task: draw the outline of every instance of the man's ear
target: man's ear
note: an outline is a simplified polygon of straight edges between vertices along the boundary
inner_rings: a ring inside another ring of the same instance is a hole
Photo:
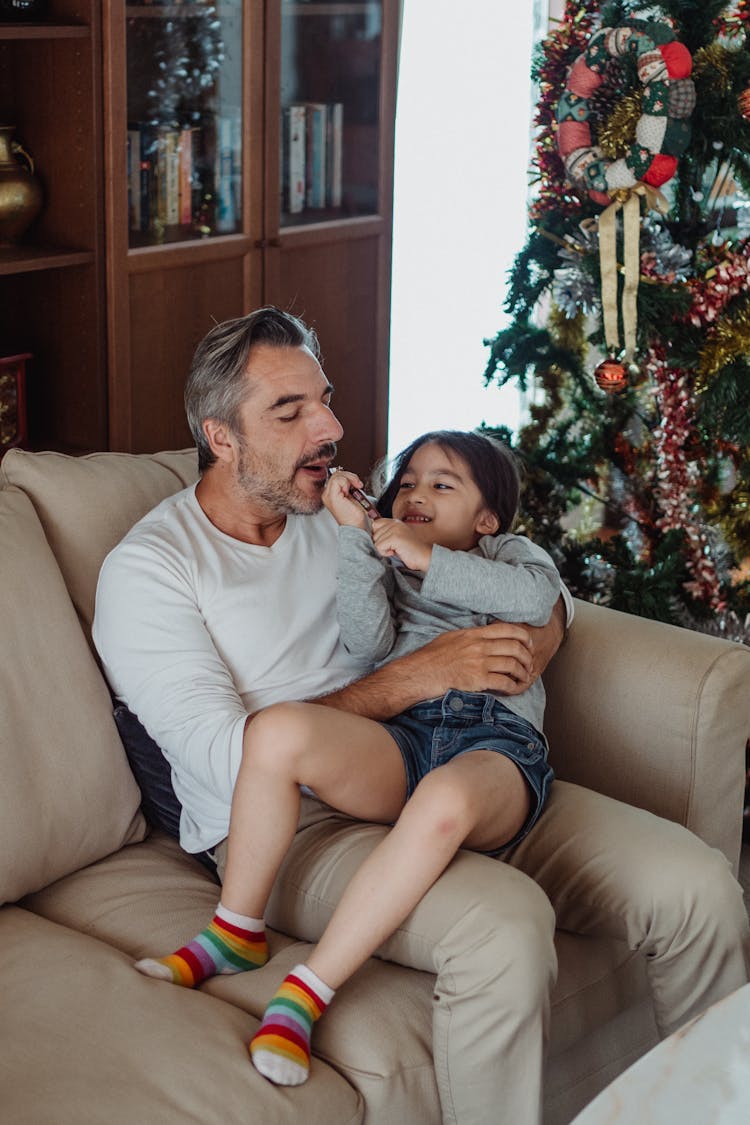
[[[228,464],[235,460],[236,440],[226,423],[210,418],[204,421],[202,426],[204,434],[212,452],[219,461]]]
[[[495,513],[486,508],[480,512],[475,525],[475,530],[477,534],[484,535],[494,535],[499,529],[499,519]]]

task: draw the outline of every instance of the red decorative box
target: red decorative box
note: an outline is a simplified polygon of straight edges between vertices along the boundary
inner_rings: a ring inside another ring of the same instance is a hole
[[[23,353],[14,356],[0,357],[0,455],[11,447],[22,446],[26,443],[28,438],[26,404],[26,361],[32,358],[31,353]]]

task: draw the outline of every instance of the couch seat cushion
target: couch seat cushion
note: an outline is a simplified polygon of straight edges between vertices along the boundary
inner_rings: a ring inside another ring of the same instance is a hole
[[[3,1119],[16,1125],[78,1125],[82,1122],[105,1122],[109,1125],[185,1125],[186,1121],[212,1125],[250,1121],[315,1125],[354,1125],[363,1119],[363,1099],[345,1080],[319,1059],[314,1062],[307,1085],[294,1089],[276,1088],[253,1069],[246,1047],[259,1022],[237,1006],[203,992],[168,986],[135,973],[127,956],[98,941],[11,906],[0,909],[0,993],[3,998],[3,1049],[0,1053],[0,1102]]]
[[[315,1057],[328,1062],[365,1096],[372,1122],[407,1122],[411,1125],[433,1125],[441,1119],[431,1055],[431,1006],[433,976],[372,960],[340,990],[329,1012],[316,1028],[313,1045]],[[121,950],[130,962],[139,957],[170,952],[202,930],[214,910],[220,889],[204,868],[180,850],[175,841],[156,832],[148,840],[71,875],[23,900],[23,907],[58,923],[81,931]],[[198,990],[258,1018],[288,970],[308,956],[311,946],[269,930],[271,960],[263,969],[209,981]],[[184,991],[164,982],[152,982],[163,991]]]

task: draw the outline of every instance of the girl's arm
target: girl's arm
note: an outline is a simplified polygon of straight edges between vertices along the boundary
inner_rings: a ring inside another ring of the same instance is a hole
[[[421,593],[425,597],[472,611],[496,616],[505,621],[538,626],[546,623],[559,596],[561,587],[558,572],[548,554],[525,537],[513,535],[503,535],[495,537],[486,536],[479,543],[481,554],[450,550],[437,546],[433,547],[431,560],[423,582]]]
[[[369,532],[364,529],[342,525],[339,530],[338,568],[336,601],[338,618],[342,640],[348,652],[369,660],[374,664],[383,660],[391,650],[396,638],[396,632],[391,601],[394,583],[390,565],[376,554]]]

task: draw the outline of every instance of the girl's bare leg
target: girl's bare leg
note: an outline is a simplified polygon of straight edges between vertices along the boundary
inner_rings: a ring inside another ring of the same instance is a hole
[[[268,959],[263,913],[275,876],[297,828],[301,785],[306,785],[331,806],[362,819],[389,822],[396,818],[405,800],[405,773],[399,749],[384,729],[370,720],[314,704],[284,703],[260,712],[246,725],[242,760],[234,790],[224,878],[220,903],[210,924],[186,945],[166,957],[141,959],[135,966],[144,974],[192,988],[216,973],[233,973],[261,967]]]
[[[420,782],[394,827],[353,876],[320,941],[307,962],[286,977],[265,1012],[261,1026],[249,1047],[256,1068],[274,1083],[294,1086],[305,1081],[309,1073],[311,1029],[339,987],[404,921],[464,843],[481,850],[491,850],[515,836],[529,813],[529,796],[526,783],[518,768],[508,759],[492,751],[473,751],[430,773]]]
[[[523,825],[529,810],[529,794],[523,775],[510,759],[490,751],[473,751],[433,771],[420,782],[392,830],[355,873],[308,964],[317,975],[334,989],[339,987],[403,922],[453,858],[458,848],[464,845],[479,850],[493,850],[512,838]]]
[[[313,703],[283,703],[258,713],[246,726],[243,759],[234,788],[225,872],[222,887],[222,903],[239,914],[261,918],[279,867],[297,830],[301,785],[307,786],[323,801],[342,812],[367,821],[390,823],[396,819],[404,804],[406,788],[405,772],[401,755],[393,739],[377,722]]]

